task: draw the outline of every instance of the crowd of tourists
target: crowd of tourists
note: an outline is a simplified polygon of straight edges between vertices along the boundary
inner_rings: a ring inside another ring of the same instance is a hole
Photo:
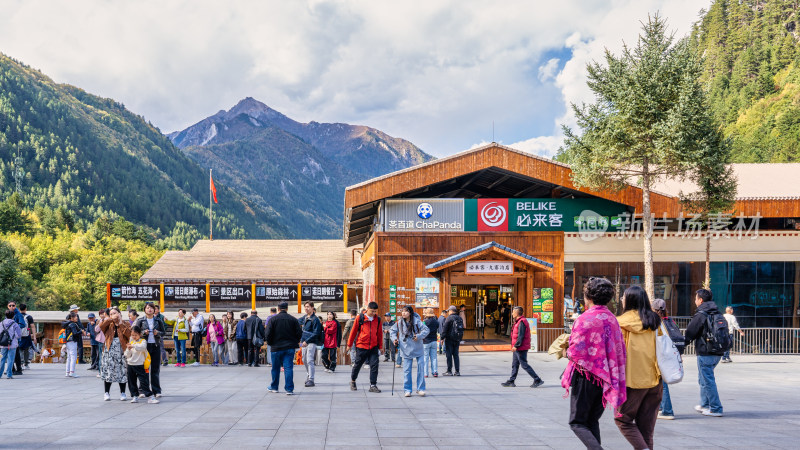
[[[464,319],[456,306],[451,306],[437,318],[433,308],[424,309],[421,317],[411,305],[404,308],[396,321],[387,312],[382,322],[375,301],[359,312],[352,310],[343,327],[334,312],[327,312],[324,322],[317,315],[314,303],[304,303],[305,314],[298,319],[288,313],[288,304],[283,302],[262,321],[256,310],[240,313],[238,320],[230,310],[219,320],[211,313],[207,318],[196,309],[188,313],[182,308],[173,320],[166,319],[154,303],[146,303],[141,317],[136,310],[127,310],[127,321],[117,306],[89,314],[87,323],[81,323],[78,306],[73,304],[58,337],[64,345],[66,377],[77,378],[76,363],[83,363],[83,338],[87,336],[92,348],[89,369],[96,370],[104,385],[104,400],[111,400],[111,385],[118,384],[121,400],[128,400],[127,387],[131,402],[159,403],[162,392],[159,367],[168,364],[164,341],[174,341],[175,367],[186,367],[187,340],[192,346],[195,366],[200,365],[202,347],[210,348],[209,365],[272,365],[268,392],[279,393],[280,373],[284,374],[284,393],[294,395],[293,371],[298,358],[302,360],[306,388],[314,388],[318,357],[326,373],[335,373],[338,359],[350,355],[350,388],[355,392],[361,368],[368,366],[369,393],[380,393],[377,383],[381,355],[402,370],[402,388],[405,396],[426,396],[426,379],[439,377],[438,354],[446,353],[446,376],[460,376],[459,344],[463,341]],[[634,448],[652,448],[656,419],[674,420],[666,374],[662,371],[657,336],[666,336],[680,355],[687,343],[695,342],[701,402],[694,408],[704,416],[721,417],[723,412],[713,371],[719,362],[728,362],[732,332],[743,333],[729,307],[722,316],[709,289],[699,289],[695,296],[696,311],[683,335],[667,313],[664,299],[650,300],[644,289],[634,285],[625,290],[621,299],[622,315],[616,316],[606,307],[615,297],[615,288],[606,278],[590,278],[583,288],[585,310],[575,320],[564,346],[568,362],[560,380],[570,397],[569,426],[587,448],[601,448],[599,421],[607,405],[614,409],[614,423]],[[12,378],[28,368],[32,350],[36,350],[36,334],[33,318],[27,314],[26,305],[10,302],[0,325],[0,374]],[[532,379],[532,389],[544,383],[528,362],[527,354],[531,347],[531,334],[522,306],[511,307],[509,321],[512,357],[511,375],[501,386],[515,387],[520,366]]]

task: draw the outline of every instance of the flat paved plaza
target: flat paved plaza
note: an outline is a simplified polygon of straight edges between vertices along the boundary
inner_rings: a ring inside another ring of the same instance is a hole
[[[236,448],[467,448],[583,448],[566,423],[570,404],[557,380],[566,363],[543,354],[530,354],[531,363],[547,384],[531,390],[528,374],[519,376],[516,389],[499,386],[509,373],[510,353],[462,353],[461,377],[428,378],[427,397],[402,397],[401,370],[397,369],[394,397],[390,393],[393,365],[381,362],[379,385],[383,393],[366,393],[368,370],[362,370],[357,392],[349,391],[349,366],[340,366],[334,375],[318,369],[315,388],[304,388],[305,371],[299,365],[294,372],[297,396],[283,395],[267,393],[268,367],[167,367],[162,370],[163,399],[160,405],[122,403],[115,394],[110,402],[102,402],[102,382],[79,365],[80,379],[65,379],[63,365],[36,365],[14,380],[0,379],[0,447],[7,448]],[[699,402],[695,357],[687,357],[685,381],[670,387],[676,420],[657,422],[655,443],[658,448],[799,448],[800,440],[800,356],[735,356],[733,364],[720,364],[716,373],[725,413],[723,418],[703,417],[692,409]],[[630,448],[613,423],[613,412],[607,409],[601,421],[604,448]]]

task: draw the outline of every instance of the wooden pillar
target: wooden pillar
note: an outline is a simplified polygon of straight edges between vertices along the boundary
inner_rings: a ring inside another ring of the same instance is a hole
[[[529,317],[528,314],[532,314],[532,294],[534,286],[534,273],[531,267],[526,268],[525,287],[525,297],[520,304],[524,307],[525,311],[526,317]]]
[[[110,308],[111,306],[111,285],[110,283],[106,283],[106,286],[107,308]]]
[[[445,310],[450,307],[451,301],[451,268],[446,268],[442,275],[442,290],[440,304],[441,309],[440,312]]]
[[[256,284],[252,282],[251,287],[251,309],[254,310],[256,309]]]
[[[301,308],[302,302],[302,292],[301,287],[302,287],[300,283],[298,283],[297,288],[297,313],[302,313],[302,306]]]
[[[206,301],[206,313],[210,313],[210,283],[206,283],[205,287]]]
[[[159,305],[160,311],[164,312],[164,283],[160,283],[159,288]]]
[[[348,294],[347,285],[345,282],[343,285],[343,314],[346,314],[348,310]]]

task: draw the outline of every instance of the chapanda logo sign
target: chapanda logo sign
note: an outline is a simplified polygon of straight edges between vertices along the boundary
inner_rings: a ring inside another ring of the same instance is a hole
[[[417,214],[419,218],[424,219],[430,219],[433,214],[433,208],[431,204],[426,202],[422,202],[417,209]]]
[[[477,228],[478,231],[508,231],[508,199],[477,199],[477,206],[479,213]]]

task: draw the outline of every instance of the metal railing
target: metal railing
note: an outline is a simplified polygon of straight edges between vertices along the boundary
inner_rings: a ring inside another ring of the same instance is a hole
[[[800,328],[743,328],[744,336],[742,336],[737,332],[733,334],[733,346],[730,353],[737,354],[800,354]],[[684,355],[695,355],[696,353],[693,341],[685,347]],[[680,331],[685,332],[685,328]]]

